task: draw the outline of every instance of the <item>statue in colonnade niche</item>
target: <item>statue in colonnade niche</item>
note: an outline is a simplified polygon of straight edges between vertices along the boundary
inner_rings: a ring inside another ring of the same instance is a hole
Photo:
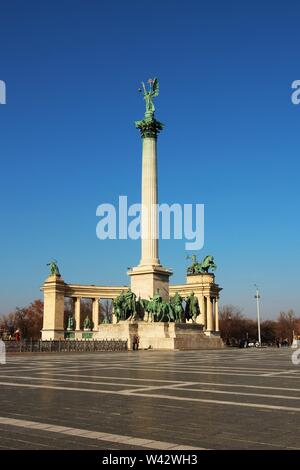
[[[107,312],[106,313],[105,311],[104,316],[102,323],[104,324],[108,324],[110,323],[109,320]]]
[[[88,315],[87,315],[84,321],[83,327],[84,325],[84,330],[91,330],[92,326],[92,323]]]
[[[74,319],[72,314],[71,313],[68,317],[67,322],[67,330],[71,331],[74,330]]]

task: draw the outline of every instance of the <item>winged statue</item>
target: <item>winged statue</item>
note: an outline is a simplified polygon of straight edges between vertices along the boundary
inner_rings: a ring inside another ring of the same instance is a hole
[[[149,88],[147,91],[147,89],[144,82],[142,82],[142,90],[140,87],[139,91],[144,93],[144,97],[146,104],[146,113],[149,114],[153,115],[155,111],[155,107],[153,102],[153,98],[159,95],[159,86],[158,79],[156,78],[152,79],[150,78],[147,83],[149,84]]]

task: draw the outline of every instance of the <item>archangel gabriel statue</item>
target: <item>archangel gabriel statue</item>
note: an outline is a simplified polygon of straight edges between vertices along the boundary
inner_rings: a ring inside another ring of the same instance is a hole
[[[146,110],[144,115],[144,119],[135,122],[135,126],[140,130],[142,138],[147,137],[152,137],[156,138],[158,133],[162,130],[164,126],[162,123],[155,119],[154,115],[155,109],[153,98],[159,96],[159,84],[157,78],[150,79],[146,82],[150,85],[148,91],[144,82],[142,82],[142,88],[139,88],[139,92],[143,92],[145,102],[146,106]]]
[[[143,91],[146,107],[145,117],[148,118],[152,118],[154,114],[155,110],[154,101],[153,103],[153,98],[159,95],[159,85],[158,80],[157,78],[151,79],[151,77],[148,81],[149,86],[149,90],[147,90],[144,82],[142,82],[142,88],[138,88],[141,93]]]

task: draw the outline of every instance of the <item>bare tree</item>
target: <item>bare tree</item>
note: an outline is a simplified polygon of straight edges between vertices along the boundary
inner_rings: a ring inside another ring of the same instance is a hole
[[[237,342],[241,339],[244,334],[244,318],[242,314],[242,311],[239,307],[231,305],[224,305],[220,310],[220,330],[222,339],[229,345]]]
[[[18,329],[20,331],[22,339],[39,339],[41,335],[41,331],[43,322],[43,302],[39,299],[37,299],[28,306],[27,307],[19,308],[18,307],[12,312],[7,315],[3,316],[0,320],[0,330],[8,332],[12,336],[14,332]]]
[[[100,323],[107,322],[111,323],[112,321],[112,316],[113,308],[112,301],[109,299],[102,299],[100,303]]]
[[[293,332],[296,332],[298,329],[298,324],[299,324],[296,318],[294,311],[292,309],[287,312],[280,312],[280,313],[277,320],[276,331],[278,339],[283,340],[287,340],[291,345],[291,343],[293,339]]]

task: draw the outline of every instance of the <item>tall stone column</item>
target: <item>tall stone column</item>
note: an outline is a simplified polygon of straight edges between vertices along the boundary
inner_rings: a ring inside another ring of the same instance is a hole
[[[117,324],[117,319],[114,309],[114,307],[112,307],[112,324]]]
[[[93,329],[94,331],[98,331],[99,327],[99,300],[98,298],[94,298],[92,302],[92,313]]]
[[[58,339],[64,339],[64,305],[65,283],[59,274],[53,274],[46,279],[41,289],[44,293],[44,310],[43,321],[42,338],[43,340]]]
[[[207,297],[203,295],[203,305],[204,321],[204,328],[207,329]]]
[[[157,206],[158,202],[157,164],[157,140],[155,135],[143,138],[142,147],[142,208],[141,221],[142,233],[140,266],[155,266],[160,265],[158,254],[158,210]]]
[[[219,325],[219,314],[218,303],[218,299],[216,296],[215,301],[215,330],[218,334],[220,332]]]
[[[78,296],[75,300],[75,327],[78,332],[81,328],[81,298],[79,297]]]
[[[143,83],[144,92],[144,96],[146,103],[146,111],[143,120],[135,122],[136,126],[140,131],[142,139],[142,170],[141,195],[142,203],[141,224],[142,232],[140,264],[127,272],[131,279],[131,290],[139,297],[148,299],[158,292],[164,300],[169,300],[169,278],[172,272],[160,264],[158,252],[158,193],[157,170],[157,138],[158,134],[163,128],[163,124],[156,120],[154,116],[154,112],[153,97],[158,95],[158,80],[149,80],[150,86],[148,93]]]
[[[190,288],[192,286],[193,290],[198,296],[201,315],[199,316],[204,325],[204,333],[210,336],[212,332],[219,331],[219,319],[218,304],[219,294],[222,289],[215,282],[215,277],[213,273],[206,273],[192,274],[187,274],[187,284]],[[172,286],[170,291],[174,292],[174,286]]]
[[[212,300],[210,296],[207,296],[207,326],[206,330],[207,332],[211,332],[214,330],[213,321],[213,307]]]
[[[198,295],[198,299],[200,311],[200,315],[197,317],[196,322],[201,324],[204,325],[204,329],[205,327],[205,308],[204,297],[201,293],[201,295]]]

